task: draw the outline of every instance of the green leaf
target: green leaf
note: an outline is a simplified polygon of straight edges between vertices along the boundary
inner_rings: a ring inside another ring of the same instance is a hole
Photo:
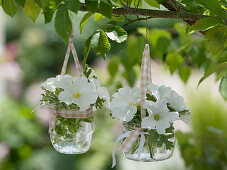
[[[142,7],[142,0],[132,0],[131,4],[132,2],[132,6],[133,5],[140,8]]]
[[[222,78],[219,88],[219,90],[224,99],[227,100],[227,74],[226,76]]]
[[[166,58],[166,62],[168,66],[171,73],[172,75],[175,71],[175,70],[181,66],[183,62],[183,59],[181,55],[174,53],[169,53]]]
[[[225,44],[227,40],[227,26],[221,25],[217,25],[219,26],[216,26],[206,31],[205,37],[206,49],[209,51],[213,53],[217,53],[223,50]]]
[[[156,0],[146,0],[144,1],[152,7],[159,8],[160,8],[160,4],[158,4]]]
[[[34,23],[35,21],[38,16],[40,12],[40,7],[36,4],[34,0],[26,0],[24,6],[24,11],[25,15],[29,17]]]
[[[84,57],[83,62],[82,60],[82,65],[84,69],[86,64],[87,58],[91,49],[91,40],[93,35],[91,36],[86,40],[83,51]]]
[[[64,0],[49,0],[48,8],[49,7],[51,9],[56,10],[57,6],[58,8],[59,6],[62,2]]]
[[[49,2],[49,0],[40,0],[41,6],[44,10],[45,9]]]
[[[125,16],[123,15],[118,15],[112,14],[111,20],[112,19],[116,21],[123,22],[124,22]]]
[[[168,32],[164,30],[156,29],[151,29],[153,30],[149,31],[148,36],[149,40],[151,41],[154,46],[155,46],[157,42],[160,37],[165,37],[170,40],[171,40],[171,34]]]
[[[108,71],[112,78],[115,76],[118,71],[120,61],[119,57],[112,57],[110,60],[110,61],[108,65]]]
[[[159,4],[162,4],[165,0],[157,0],[158,5]]]
[[[204,75],[200,80],[198,84],[198,86],[208,77],[212,74],[215,73],[219,74],[219,73],[223,71],[221,70],[226,70],[227,68],[227,62],[222,62],[224,63],[217,63],[208,68],[206,72],[205,71]]]
[[[122,28],[118,26],[110,25],[112,26],[108,26],[105,30],[106,35],[112,40],[118,42],[116,43],[120,43],[126,40],[127,38],[127,32]]]
[[[16,14],[17,10],[17,8],[15,0],[4,0],[3,3],[3,9],[5,13],[12,17]]]
[[[110,48],[110,44],[106,35],[104,31],[102,30],[100,30],[96,32],[93,36],[91,40],[91,46],[94,50],[96,54],[99,54],[105,59],[108,52],[109,52]]]
[[[171,42],[168,38],[164,37],[161,37],[157,40],[156,45],[155,47],[154,45],[154,55],[159,58],[162,59],[163,59],[164,54],[168,53],[168,49],[171,43]]]
[[[191,68],[189,67],[182,67],[179,69],[179,73],[180,77],[185,84],[187,82],[191,72]]]
[[[192,26],[191,25],[190,31],[195,30],[205,31],[210,28],[218,24],[224,24],[223,20],[217,17],[205,17],[199,20]]]
[[[82,30],[84,26],[84,25],[87,21],[89,18],[90,17],[94,14],[92,12],[88,12],[88,13],[84,15],[80,23],[80,34],[82,34]]]
[[[112,14],[112,4],[110,0],[100,0],[99,7],[99,12],[105,16],[109,18],[111,18]]]
[[[25,1],[26,0],[16,0],[16,1],[20,6],[24,7]]]
[[[57,33],[65,42],[66,44],[70,36],[72,29],[72,24],[70,20],[68,12],[65,5],[62,5],[58,10],[56,14],[55,21],[55,28]]]
[[[66,5],[67,9],[68,9],[74,12],[75,13],[77,13],[80,8],[80,1],[78,0],[66,0]]]
[[[94,19],[97,23],[102,17],[102,14],[99,13],[95,13],[94,18]]]
[[[87,9],[93,13],[96,12],[96,11],[98,7],[98,0],[85,0],[85,4]]]
[[[216,81],[220,80],[222,78],[226,75],[227,75],[227,69],[222,69],[221,71],[216,74]]]
[[[195,0],[195,2],[196,2],[204,7],[218,16],[223,18],[226,19],[227,19],[227,14],[221,6],[219,0]]]
[[[49,8],[45,8],[43,12],[44,14],[45,24],[50,23],[52,19],[53,15],[55,11],[54,10]]]
[[[83,51],[84,56],[86,59],[84,59],[83,61],[84,63],[84,60],[85,60],[85,63],[86,63],[86,60],[88,55],[90,51],[91,47],[91,40],[93,36],[94,35],[91,36],[86,40]]]

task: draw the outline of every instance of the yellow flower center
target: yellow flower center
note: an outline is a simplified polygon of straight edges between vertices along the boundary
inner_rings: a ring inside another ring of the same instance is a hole
[[[77,92],[73,94],[74,98],[79,98],[81,96],[79,92]]]
[[[160,119],[160,115],[158,114],[154,114],[154,120],[158,121]]]

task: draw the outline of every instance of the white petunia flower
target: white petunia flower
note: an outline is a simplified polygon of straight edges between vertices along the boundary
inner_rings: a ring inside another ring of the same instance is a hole
[[[54,92],[56,88],[54,84],[54,83],[56,80],[56,78],[48,78],[46,81],[41,84],[41,87],[47,90]]]
[[[64,83],[65,80],[72,79],[72,76],[68,75],[60,76],[62,75],[58,75],[54,78],[48,78],[45,82],[41,84],[41,87],[45,88],[47,90],[54,92],[57,87],[58,89],[57,84],[59,82]]]
[[[65,91],[63,91],[59,94],[58,99],[62,102],[67,103],[65,104],[69,105],[73,103],[80,107],[80,111],[84,111],[90,107],[90,105],[95,103],[97,99],[97,94],[95,86],[91,83],[89,83],[87,78],[85,77],[75,77],[72,82],[69,82],[61,87]]]
[[[165,87],[164,85],[161,86],[155,85],[151,83],[148,87],[148,91],[151,91],[152,93],[158,101],[161,100],[166,101],[169,105],[172,108],[178,112],[182,111],[187,109],[185,104],[184,103],[184,99],[180,96],[174,91],[169,87]]]
[[[66,74],[68,75],[60,76],[62,75],[57,75],[56,78],[56,82],[55,80],[54,84],[56,87],[57,88],[63,88],[61,89],[67,88],[71,88],[66,86],[70,86],[71,85],[74,78],[73,76]]]
[[[165,101],[161,101],[153,102],[148,101],[144,106],[144,108],[146,108],[149,114],[149,116],[142,119],[142,122],[141,127],[143,128],[152,129],[156,129],[159,134],[166,134],[165,129],[170,127],[170,124],[179,119],[179,116],[177,112],[169,112]]]
[[[118,119],[128,122],[132,120],[134,116],[137,111],[137,107],[136,106],[138,99],[140,99],[140,89],[138,88],[134,88],[132,89],[128,87],[124,88],[122,88],[118,90],[119,92],[114,94],[112,102],[110,104],[110,108],[112,112],[112,116]]]
[[[105,101],[104,105],[108,108],[110,107],[110,99],[109,94],[107,88],[103,87],[101,87],[99,80],[98,80],[95,78],[89,78],[90,82],[93,83],[96,88],[97,92],[97,94],[101,99],[105,99]]]

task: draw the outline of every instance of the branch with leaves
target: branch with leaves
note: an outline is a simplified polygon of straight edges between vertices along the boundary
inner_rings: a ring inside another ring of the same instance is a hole
[[[227,99],[227,69],[226,65],[227,31],[227,4],[226,0],[180,0],[182,1],[174,0],[85,0],[85,3],[81,3],[80,0],[0,0],[0,4],[5,12],[12,17],[16,14],[19,5],[23,10],[25,15],[26,15],[34,22],[39,15],[43,15],[45,20],[45,24],[50,23],[53,19],[55,23],[55,29],[58,35],[67,43],[72,29],[71,19],[69,15],[70,11],[76,14],[80,11],[86,12],[80,23],[80,32],[82,32],[84,26],[90,17],[94,16],[96,22],[103,18],[107,20],[106,26],[95,31],[86,41],[83,52],[84,52],[84,59],[83,64],[86,63],[86,60],[91,49],[98,55],[100,55],[105,58],[111,47],[109,39],[121,44],[128,38],[127,33],[122,27],[126,26],[134,22],[155,18],[164,18],[177,19],[181,21],[185,21],[188,24],[183,28],[190,37],[192,33],[198,31],[203,32],[202,39],[204,39],[203,44],[205,41],[205,48],[207,55],[214,56],[211,60],[206,68],[206,72],[200,82],[213,73],[217,73],[217,80],[221,79],[220,91],[224,98]],[[164,60],[169,67],[171,74],[178,70],[185,83],[189,76],[189,70],[188,66],[192,67],[191,61],[186,59],[191,58],[188,56],[183,59],[181,55],[186,51],[188,47],[193,46],[193,41],[189,38],[185,38],[179,45],[180,50],[169,51],[166,55],[164,52],[159,53],[166,56],[160,56],[160,59]],[[157,32],[161,35],[160,39],[155,39],[157,31],[153,35],[152,30],[148,35],[149,43],[156,48],[160,48],[160,42],[166,44],[166,36],[169,40],[171,36],[161,30]],[[135,19],[125,20],[129,15],[138,17]],[[140,34],[144,35],[144,30],[138,29],[137,30]],[[182,64],[189,63],[186,68],[182,69]],[[180,36],[184,33],[178,31]]]

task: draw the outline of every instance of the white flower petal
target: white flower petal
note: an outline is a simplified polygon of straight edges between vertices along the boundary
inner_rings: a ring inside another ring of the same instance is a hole
[[[149,116],[142,119],[141,127],[143,128],[150,129],[155,129],[156,123],[156,122],[153,118],[153,116]]]
[[[177,120],[179,120],[179,114],[176,112],[169,112],[165,113],[163,121],[164,120],[168,122],[173,122]]]
[[[48,78],[46,81],[41,84],[41,87],[45,88],[47,90],[54,92],[56,88],[54,84],[56,80],[56,78]]]
[[[67,104],[68,105],[72,104],[73,102],[74,97],[73,97],[72,93],[71,93],[68,91],[63,91],[59,94],[58,98],[60,102],[63,102]]]
[[[158,134],[165,134],[166,133],[165,130],[166,128],[162,126],[157,126],[156,129]]]
[[[182,115],[180,116],[180,120],[184,121],[186,124],[190,125],[190,114],[186,114],[188,115]]]

